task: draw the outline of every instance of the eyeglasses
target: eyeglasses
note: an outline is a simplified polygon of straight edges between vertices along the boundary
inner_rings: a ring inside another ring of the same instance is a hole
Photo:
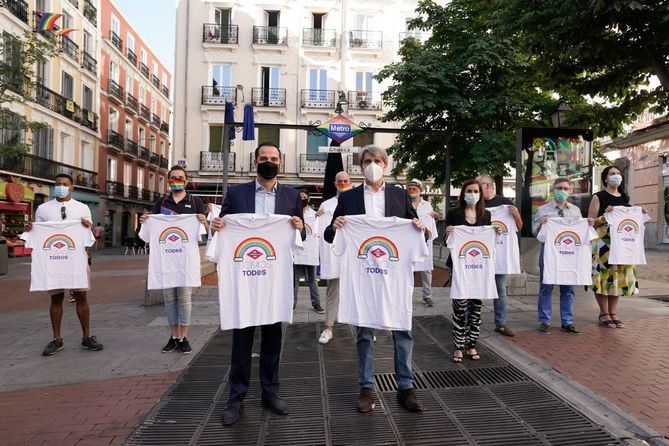
[[[61,214],[62,221],[63,219],[64,221],[67,217],[66,212],[66,207],[64,206],[62,206],[60,210]]]

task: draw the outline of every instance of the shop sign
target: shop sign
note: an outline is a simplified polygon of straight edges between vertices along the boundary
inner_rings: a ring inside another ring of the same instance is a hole
[[[34,193],[31,188],[28,187],[21,183],[15,182],[0,182],[0,199],[4,199],[15,203],[34,201]]]
[[[69,112],[74,113],[75,110],[74,103],[72,100],[67,100],[66,103],[66,110]]]

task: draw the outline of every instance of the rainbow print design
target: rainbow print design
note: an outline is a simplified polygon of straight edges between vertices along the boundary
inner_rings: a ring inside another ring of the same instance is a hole
[[[580,236],[576,233],[572,231],[563,231],[557,235],[554,242],[555,246],[560,246],[564,245],[569,246],[573,245],[576,246],[581,246],[582,242]]]
[[[627,218],[621,221],[617,228],[617,233],[624,233],[622,232],[629,233],[634,232],[634,234],[638,234],[640,230],[639,224],[635,220]]]
[[[175,243],[179,241],[183,243],[189,243],[189,238],[185,231],[179,227],[173,226],[174,227],[169,227],[162,231],[159,237],[159,243],[164,244],[168,242]]]
[[[271,243],[264,239],[259,237],[252,237],[244,240],[238,245],[234,253],[233,261],[238,262],[242,262],[245,255],[249,257],[255,261],[264,255],[267,260],[276,260],[276,252]]]
[[[308,235],[312,235],[314,232],[313,233],[313,228],[307,223],[305,221],[305,227],[307,236]]]
[[[501,235],[506,235],[509,233],[509,229],[507,225],[504,222],[500,221],[492,221],[491,224],[493,227],[497,227],[501,228]]]
[[[68,236],[64,234],[54,234],[45,240],[42,250],[50,250],[54,248],[59,250],[67,247],[68,250],[75,250],[76,246],[73,240]]]
[[[472,240],[462,245],[459,252],[458,257],[463,260],[468,255],[475,257],[482,255],[482,258],[490,258],[490,251],[488,247],[482,241]]]
[[[358,253],[358,259],[367,259],[370,254],[378,260],[387,254],[390,261],[399,261],[399,253],[397,247],[392,241],[385,237],[379,236],[374,236],[364,241],[360,246]]]
[[[55,22],[64,15],[60,13],[38,12],[37,14],[40,18],[39,24],[37,26],[37,31],[48,31],[57,28]]]

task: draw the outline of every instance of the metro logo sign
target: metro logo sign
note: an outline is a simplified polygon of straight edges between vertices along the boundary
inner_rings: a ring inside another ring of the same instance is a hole
[[[340,114],[336,116],[317,127],[318,130],[326,135],[334,141],[341,143],[364,131],[359,126],[349,119]]]

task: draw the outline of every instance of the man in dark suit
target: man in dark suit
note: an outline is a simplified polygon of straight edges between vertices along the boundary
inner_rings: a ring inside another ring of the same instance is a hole
[[[405,189],[384,184],[384,172],[388,164],[388,156],[384,149],[374,146],[365,146],[360,155],[360,163],[365,179],[363,185],[340,194],[331,225],[327,227],[324,233],[325,240],[331,244],[334,239],[336,231],[345,225],[347,215],[366,215],[372,217],[395,217],[412,219],[417,230],[425,231],[425,227],[420,221]],[[395,373],[398,386],[397,399],[402,406],[411,411],[421,411],[422,406],[415,393],[411,371],[413,339],[410,331],[393,331],[395,354]],[[356,344],[358,352],[358,368],[360,392],[357,406],[359,412],[370,412],[373,408],[373,370],[374,330],[367,327],[358,327]]]
[[[222,206],[220,217],[214,219],[211,226],[213,231],[224,230],[225,224],[221,217],[228,214],[245,213],[254,213],[259,214],[272,213],[292,216],[291,222],[294,227],[302,232],[302,239],[306,237],[304,230],[301,200],[297,190],[278,184],[277,177],[281,163],[281,152],[275,144],[270,142],[263,142],[256,148],[254,161],[257,171],[256,180],[229,189]],[[222,423],[227,426],[233,424],[239,420],[242,403],[249,386],[251,370],[251,358],[254,334],[256,327],[249,327],[242,329],[234,329],[229,380],[230,391],[227,405],[222,415]],[[281,350],[282,324],[261,325],[260,379],[262,388],[262,405],[276,414],[285,415],[289,412],[285,401],[279,397],[279,363]]]

